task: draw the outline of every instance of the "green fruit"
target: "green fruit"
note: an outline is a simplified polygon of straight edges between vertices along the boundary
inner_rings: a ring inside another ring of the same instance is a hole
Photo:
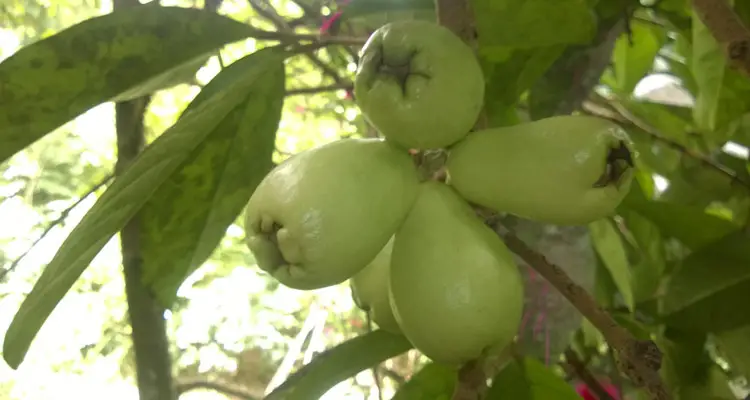
[[[354,84],[354,97],[364,116],[389,140],[408,148],[428,149],[445,147],[465,137],[475,123],[483,106],[485,84],[482,69],[471,48],[445,27],[426,21],[411,20],[390,23],[381,27],[372,34],[363,48]]]
[[[315,289],[338,284],[348,279],[365,267],[385,245],[404,219],[415,198],[418,186],[417,172],[409,154],[380,139],[343,139],[300,153],[274,168],[257,187],[246,208],[245,226],[248,246],[254,254],[259,267],[270,273],[284,285],[297,289]]]
[[[388,290],[393,237],[370,263],[350,280],[350,285],[354,301],[360,309],[369,312],[372,319],[381,329],[394,333],[400,333],[400,329],[391,310],[389,299],[389,288]]]
[[[394,314],[403,333],[417,349],[436,362],[459,365],[489,353],[494,353],[511,343],[519,328],[523,306],[523,282],[512,255],[498,236],[477,217],[471,207],[450,187],[439,182],[429,181],[420,185],[420,191],[409,215],[395,235],[391,261],[390,298]]]
[[[450,150],[446,165],[450,183],[467,201],[501,212],[506,212],[541,222],[563,225],[582,225],[612,214],[630,189],[634,173],[633,154],[630,149],[630,141],[626,132],[617,125],[607,120],[588,116],[556,116],[528,123],[473,132]]]

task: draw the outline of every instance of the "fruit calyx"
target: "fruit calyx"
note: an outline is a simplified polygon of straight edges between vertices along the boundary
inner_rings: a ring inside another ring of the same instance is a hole
[[[291,274],[294,271],[300,271],[299,264],[302,260],[301,252],[297,243],[286,228],[269,216],[263,214],[255,227],[256,234],[254,240],[258,246],[262,246],[262,251],[260,251],[258,256],[262,257],[269,273],[274,274],[281,268],[287,268]]]
[[[419,76],[430,80],[430,76],[422,72],[413,71],[412,66],[412,61],[418,53],[418,50],[413,50],[407,55],[403,61],[386,60],[384,47],[381,42],[374,60],[376,77],[389,77],[395,80],[402,90],[402,94],[406,97],[407,93],[406,84],[409,77],[414,76]]]
[[[617,186],[620,182],[622,178],[634,165],[632,153],[623,140],[619,140],[617,145],[610,148],[605,161],[605,170],[592,187],[597,188],[602,188],[611,185]]]

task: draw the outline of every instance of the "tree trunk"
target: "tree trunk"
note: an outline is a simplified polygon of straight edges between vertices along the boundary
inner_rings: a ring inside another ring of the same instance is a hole
[[[142,283],[142,259],[140,243],[141,229],[138,214],[120,232],[123,268],[130,323],[132,328],[132,337],[138,387],[140,400],[177,400],[172,374],[172,364],[164,316],[165,309],[160,306],[152,294]],[[144,115],[151,97],[147,96],[128,101],[116,103],[116,125],[118,158],[115,172],[121,175],[138,155],[145,145],[144,124]],[[114,0],[115,13],[119,9],[140,5],[137,0]]]

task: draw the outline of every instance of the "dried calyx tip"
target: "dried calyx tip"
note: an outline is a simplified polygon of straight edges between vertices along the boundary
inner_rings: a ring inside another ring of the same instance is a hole
[[[429,78],[429,76],[423,73],[412,71],[411,65],[413,59],[418,52],[414,50],[408,55],[403,63],[399,63],[387,62],[385,59],[384,46],[381,44],[379,49],[377,71],[378,74],[392,77],[396,80],[406,95],[406,82],[409,77],[413,75],[420,76],[424,78]]]
[[[592,186],[596,188],[601,188],[618,183],[628,170],[634,167],[634,163],[631,152],[624,140],[620,140],[617,145],[610,148],[605,161],[605,170],[599,178]]]

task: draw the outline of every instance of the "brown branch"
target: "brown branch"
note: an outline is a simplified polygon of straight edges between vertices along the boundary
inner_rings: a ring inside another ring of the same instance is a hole
[[[250,5],[258,14],[267,19],[277,28],[277,32],[273,32],[277,37],[283,39],[285,35],[291,40],[299,41],[305,38],[315,43],[328,44],[354,45],[361,46],[366,42],[366,38],[347,38],[339,36],[319,35],[306,35],[295,33],[293,29],[284,18],[280,16],[273,6],[260,0],[248,0]],[[317,55],[313,54],[314,48],[304,54],[315,66],[322,70],[323,74],[330,77],[337,84],[344,84],[345,80],[339,75],[336,69],[323,62]],[[266,34],[270,32],[264,31]]]
[[[580,360],[575,351],[569,348],[564,351],[566,362],[575,375],[579,377],[586,385],[591,390],[592,390],[599,400],[614,400],[610,394],[602,387],[600,383],[590,372],[584,363]]]
[[[712,169],[724,175],[730,180],[731,184],[739,185],[750,191],[750,182],[747,182],[741,178],[733,171],[721,164],[691,150],[685,146],[675,141],[665,137],[655,128],[646,122],[632,114],[623,106],[617,102],[608,100],[596,94],[594,97],[597,101],[593,103],[589,102],[584,104],[583,111],[587,113],[601,118],[605,118],[626,126],[631,126],[642,130],[655,140],[677,151],[686,156],[694,159],[698,161],[706,168]]]
[[[20,263],[55,227],[63,223],[71,212],[81,204],[82,202],[101,188],[108,184],[114,177],[114,175],[110,174],[96,184],[70,206],[61,212],[58,218],[51,222],[47,226],[40,236],[32,243],[22,255],[15,259],[9,267],[1,271],[0,272],[0,281],[2,281],[8,273],[12,272]]]
[[[257,400],[257,398],[241,387],[227,383],[211,380],[204,378],[188,378],[190,379],[181,378],[179,382],[176,385],[176,390],[178,396],[190,391],[200,389],[210,389],[228,396],[242,400]]]
[[[300,41],[307,41],[329,45],[363,46],[367,39],[367,38],[340,36],[322,36],[315,34],[305,34],[286,31],[268,31],[260,29],[253,29],[252,37],[261,40],[272,40],[285,42]]]
[[[671,398],[660,378],[658,371],[661,364],[661,353],[657,346],[651,341],[638,340],[625,329],[618,325],[611,315],[601,308],[586,290],[571,280],[560,267],[550,262],[542,255],[536,252],[528,246],[513,233],[506,229],[499,233],[510,250],[520,257],[559,291],[588,320],[600,331],[610,346],[615,349],[618,359],[618,367],[637,387],[643,387],[653,400],[667,400]],[[499,224],[490,222],[495,226]]]
[[[750,77],[750,32],[733,10],[730,4],[725,0],[692,0],[692,3],[694,11],[709,30],[714,38],[722,47],[731,67],[740,70]]]

